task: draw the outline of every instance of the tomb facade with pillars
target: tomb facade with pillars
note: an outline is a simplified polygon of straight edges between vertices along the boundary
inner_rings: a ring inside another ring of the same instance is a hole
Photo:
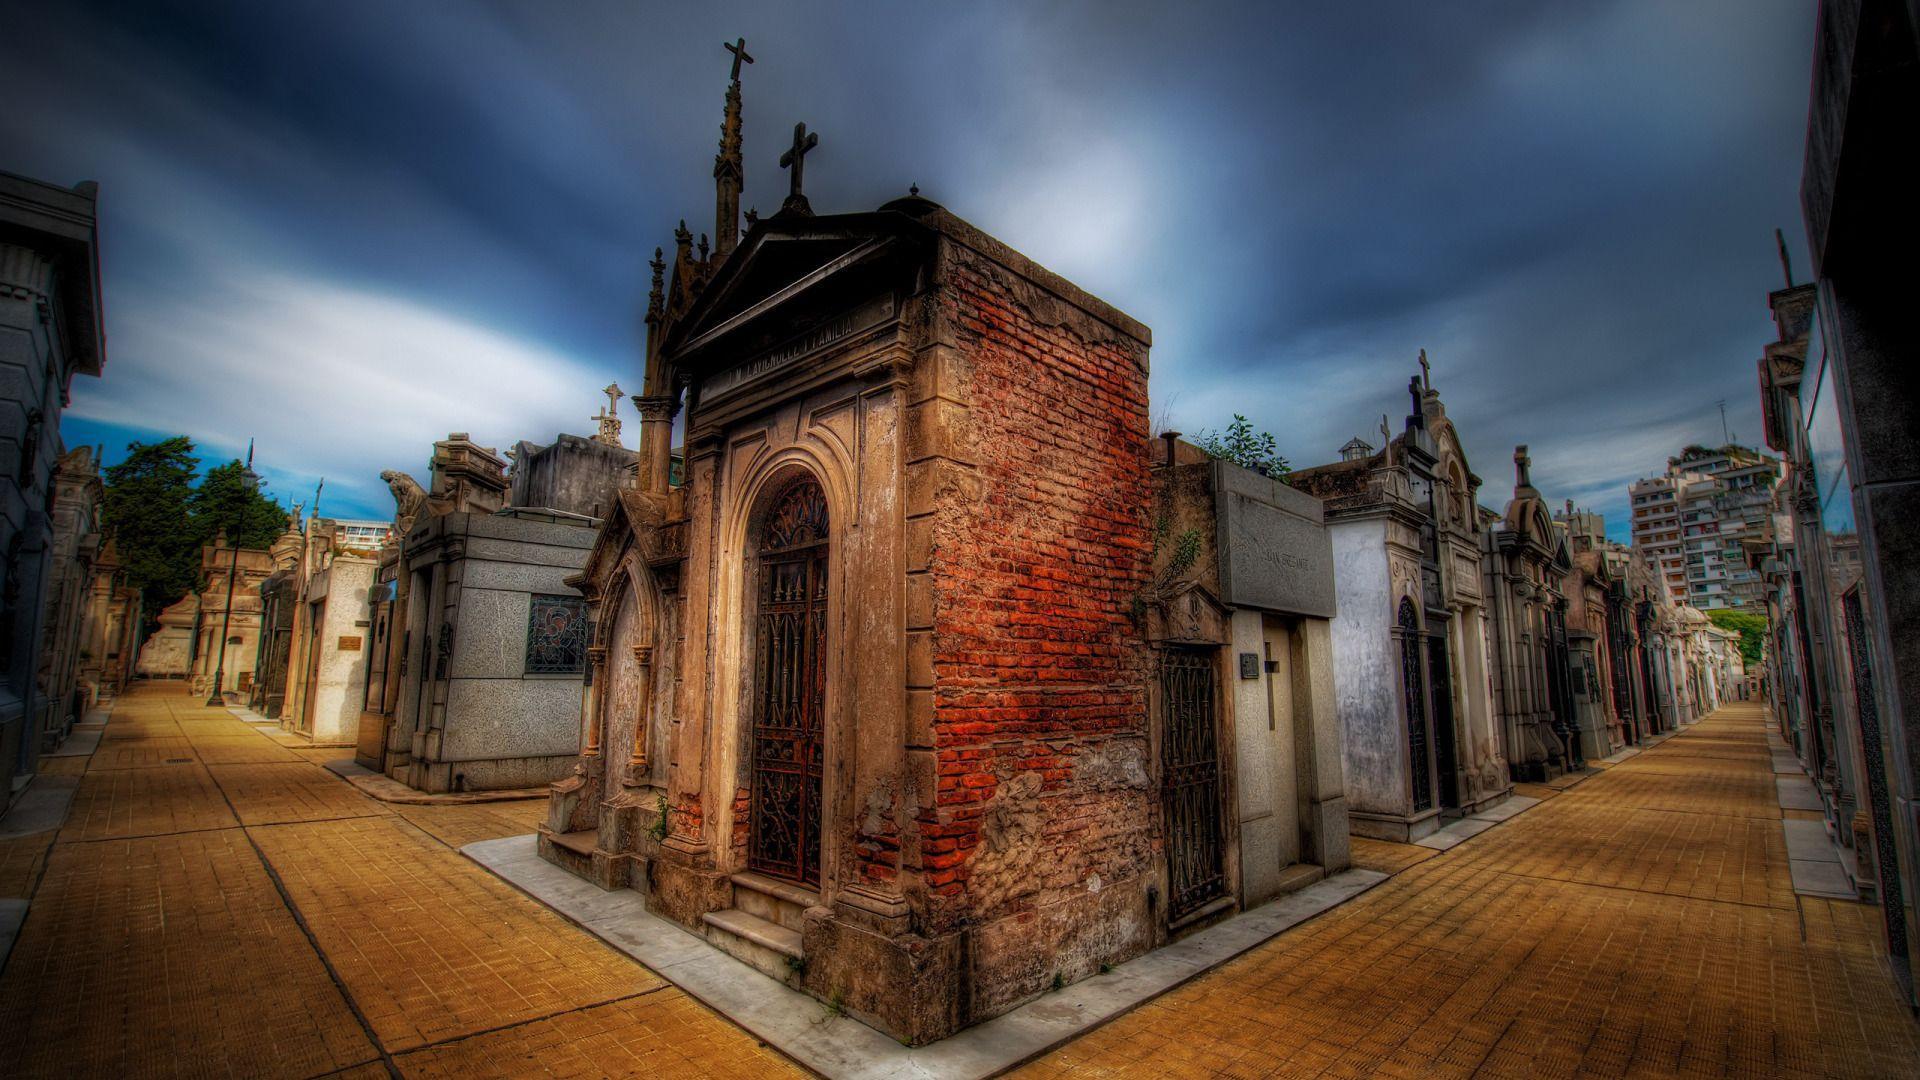
[[[1338,615],[1331,621],[1349,817],[1356,835],[1399,841],[1417,840],[1451,819],[1491,806],[1511,794],[1511,780],[1491,709],[1487,627],[1476,499],[1478,484],[1438,392],[1432,388],[1423,351],[1420,374],[1409,383],[1411,410],[1399,435],[1390,436],[1383,416],[1381,451],[1349,442],[1336,462],[1292,472],[1289,485],[1322,500],[1332,544]]]
[[[716,169],[722,242],[709,254],[682,225],[671,258],[657,257],[640,409],[641,466],[572,583],[586,596],[593,630],[577,767],[554,787],[541,852],[604,886],[640,889],[651,908],[764,971],[916,1044],[938,1038],[1152,947],[1170,934],[1148,695],[1151,656],[1132,604],[1150,571],[1147,328],[915,193],[865,213],[815,215],[797,177],[819,138],[798,133],[786,157],[796,179],[781,211],[727,243],[731,168]],[[738,86],[729,90],[721,155],[738,154]],[[682,480],[671,483],[675,418],[684,426]]]

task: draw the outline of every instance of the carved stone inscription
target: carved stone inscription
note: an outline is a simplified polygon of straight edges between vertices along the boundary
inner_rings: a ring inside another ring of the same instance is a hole
[[[711,401],[856,335],[884,324],[895,315],[893,297],[885,296],[874,299],[818,325],[737,366],[722,371],[708,378],[702,386],[702,399]]]

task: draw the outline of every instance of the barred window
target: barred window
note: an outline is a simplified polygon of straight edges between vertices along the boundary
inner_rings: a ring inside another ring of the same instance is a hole
[[[531,598],[525,668],[526,674],[576,674],[583,671],[588,637],[584,598],[575,596],[534,594]]]

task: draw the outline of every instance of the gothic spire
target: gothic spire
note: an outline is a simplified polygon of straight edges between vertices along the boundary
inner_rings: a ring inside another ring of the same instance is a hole
[[[723,47],[733,55],[730,83],[726,94],[724,118],[721,130],[720,151],[715,160],[714,175],[716,182],[716,213],[714,249],[717,255],[724,257],[736,246],[739,233],[739,204],[743,179],[742,146],[742,104],[740,74],[742,64],[753,64],[755,59],[746,51],[744,37],[733,43],[724,43]]]
[[[665,265],[662,248],[656,247],[653,257],[649,264],[651,271],[651,287],[646,318],[650,324],[658,322],[664,312],[664,275]]]

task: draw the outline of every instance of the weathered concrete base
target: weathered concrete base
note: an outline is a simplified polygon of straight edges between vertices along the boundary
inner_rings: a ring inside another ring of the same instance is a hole
[[[1436,831],[1443,824],[1438,809],[1413,817],[1373,814],[1354,811],[1349,811],[1349,822],[1352,835],[1403,843],[1411,843]]]
[[[462,804],[526,800],[547,797],[547,789],[543,787],[514,790],[433,793],[416,790],[388,777],[365,768],[350,757],[324,763],[323,767],[351,783],[363,793],[384,802],[412,805]]]
[[[103,734],[103,728],[82,728],[77,726],[57,748],[42,755],[49,757],[84,756],[92,754],[97,748]]]
[[[37,775],[32,777],[30,783],[0,818],[0,840],[17,838],[57,830],[64,824],[74,794],[81,777]]]
[[[963,1022],[960,1001],[949,989],[967,981],[965,941],[959,932],[931,939],[915,935],[887,937],[833,916],[830,908],[808,910],[802,935],[806,966],[801,975],[801,986],[817,1000],[839,1001],[848,1013],[881,1029],[899,1033],[902,1041],[917,1044],[929,1041],[925,1033],[950,1034]]]
[[[908,1076],[934,1080],[971,1080],[1000,1073],[1083,1034],[1384,881],[1387,874],[1352,869],[1028,1003],[994,1019],[927,1046],[910,1048],[848,1015],[838,1016],[811,996],[789,988],[717,950],[696,935],[646,910],[645,900],[631,889],[607,892],[540,858],[533,835],[472,843],[461,849],[467,856],[632,957],[809,1069],[827,1077],[863,1080]]]
[[[1537,805],[1543,800],[1526,796],[1514,795],[1485,811],[1468,815],[1412,843],[1436,850],[1445,851]]]
[[[422,792],[457,794],[490,791],[515,791],[548,784],[563,777],[577,761],[577,755],[490,759],[466,761],[436,761],[416,756],[407,765],[407,785]]]
[[[647,862],[634,856],[610,852],[596,842],[598,833],[557,833],[543,823],[537,832],[539,852],[543,858],[607,891],[632,887],[644,893],[647,886]]]

